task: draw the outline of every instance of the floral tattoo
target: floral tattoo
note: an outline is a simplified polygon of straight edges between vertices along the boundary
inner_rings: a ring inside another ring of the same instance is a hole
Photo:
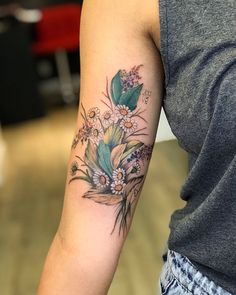
[[[81,114],[83,121],[82,125],[77,132],[72,144],[72,148],[75,149],[78,143],[85,144],[85,153],[83,158],[76,156],[71,165],[69,183],[76,180],[86,181],[91,188],[82,196],[104,205],[116,206],[116,216],[114,226],[111,235],[114,231],[118,223],[119,227],[119,234],[123,229],[123,234],[127,229],[127,221],[131,214],[131,210],[132,206],[136,201],[144,181],[144,167],[151,156],[152,150],[152,145],[145,145],[138,137],[148,135],[145,131],[147,127],[139,128],[140,119],[146,123],[148,122],[141,116],[145,110],[137,106],[143,86],[140,81],[139,71],[142,65],[135,66],[129,71],[123,70],[119,70],[111,81],[110,87],[107,79],[106,92],[103,92],[104,100],[100,100],[106,105],[107,109],[102,114],[98,107],[94,107],[86,111],[82,103],[81,106]]]

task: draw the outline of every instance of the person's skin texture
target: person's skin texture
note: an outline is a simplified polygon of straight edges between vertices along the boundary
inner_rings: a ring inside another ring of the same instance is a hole
[[[160,114],[164,76],[159,50],[159,25],[158,14],[159,10],[157,1],[151,0],[144,2],[140,0],[84,0],[81,24],[81,78],[80,101],[77,124],[69,160],[63,211],[60,224],[48,254],[38,289],[38,295],[103,295],[107,293],[115,272],[124,242],[129,230],[134,212],[147,171]],[[147,203],[149,196],[145,196]]]

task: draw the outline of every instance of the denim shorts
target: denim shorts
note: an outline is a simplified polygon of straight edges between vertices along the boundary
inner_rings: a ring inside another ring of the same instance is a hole
[[[207,277],[197,270],[197,268],[192,264],[188,258],[172,250],[168,249],[167,255],[167,259],[164,264],[160,276],[159,281],[159,285],[160,295],[180,295],[184,294],[205,295],[233,295],[221,287],[217,285]]]

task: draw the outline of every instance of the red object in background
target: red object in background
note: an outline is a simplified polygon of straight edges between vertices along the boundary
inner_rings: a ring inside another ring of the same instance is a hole
[[[77,4],[64,4],[62,5],[58,5],[45,8],[42,11],[42,18],[36,25],[36,41],[32,45],[33,54],[42,56],[53,54],[55,58],[63,101],[66,103],[71,103],[76,101],[76,97],[74,90],[67,53],[78,51],[79,47],[79,34],[80,24],[81,6]]]
[[[36,25],[36,42],[34,42],[32,46],[33,52],[37,55],[43,55],[55,53],[58,49],[59,50],[63,49],[67,51],[76,51],[79,47],[79,32],[80,24],[81,6],[77,4],[65,4],[44,8],[42,11],[42,18]]]

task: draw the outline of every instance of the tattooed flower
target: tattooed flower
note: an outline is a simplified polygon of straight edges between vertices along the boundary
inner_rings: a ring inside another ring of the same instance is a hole
[[[118,118],[119,119],[124,119],[129,117],[133,114],[132,113],[128,107],[124,105],[117,105],[115,108],[115,114]]]
[[[121,80],[122,84],[123,92],[125,92],[130,89],[134,87],[139,85],[139,81],[141,78],[138,72],[141,65],[137,66],[135,66],[130,70],[132,71],[127,72],[124,70],[121,71]]]
[[[134,160],[140,160],[144,161],[145,160],[149,160],[151,157],[153,146],[154,145],[143,145],[143,146],[131,154],[131,155],[127,161],[130,162]]]
[[[124,166],[126,170],[126,174],[129,179],[130,175],[132,177],[135,175],[133,174],[137,175],[140,174],[141,170],[141,162],[139,160],[135,159],[128,158],[127,160],[128,161],[124,163]]]
[[[116,181],[120,181],[124,180],[125,176],[125,170],[121,168],[117,168],[119,169],[114,170],[112,175],[114,180]]]
[[[99,108],[95,107],[93,108],[91,108],[88,112],[87,117],[90,122],[96,122],[99,117],[100,113],[100,112]]]
[[[138,125],[137,124],[134,119],[130,118],[125,118],[127,119],[123,119],[120,124],[120,126],[125,132],[129,133],[134,132],[137,128]]]
[[[75,149],[77,145],[79,142],[79,133],[77,133],[74,138],[72,144],[71,148]]]
[[[83,124],[83,127],[79,129],[78,134],[78,136],[77,134],[79,141],[80,139],[83,145],[84,141],[86,142],[91,135],[92,129],[93,127],[90,122],[86,122],[86,124]]]
[[[96,186],[96,187],[101,188],[106,188],[109,184],[110,183],[109,178],[104,172],[100,171],[96,171],[93,176],[93,181]]]
[[[139,175],[138,174],[140,173],[141,169],[141,167],[138,161],[136,161],[132,168],[132,171],[131,169],[130,173],[135,174]]]
[[[125,183],[121,180],[117,181],[114,181],[111,185],[111,189],[112,193],[117,194],[122,194],[124,189],[125,184],[123,184]]]
[[[90,138],[93,142],[97,144],[102,138],[103,136],[103,129],[100,127],[94,126],[91,131]]]
[[[151,157],[152,153],[153,145],[147,146],[149,145],[143,145],[140,150],[140,158],[143,160],[149,160]]]
[[[102,122],[105,127],[107,127],[115,121],[114,114],[110,111],[105,111],[102,116]]]
[[[72,176],[76,175],[77,171],[78,171],[79,167],[78,163],[76,161],[71,164],[70,173],[71,177]]]

